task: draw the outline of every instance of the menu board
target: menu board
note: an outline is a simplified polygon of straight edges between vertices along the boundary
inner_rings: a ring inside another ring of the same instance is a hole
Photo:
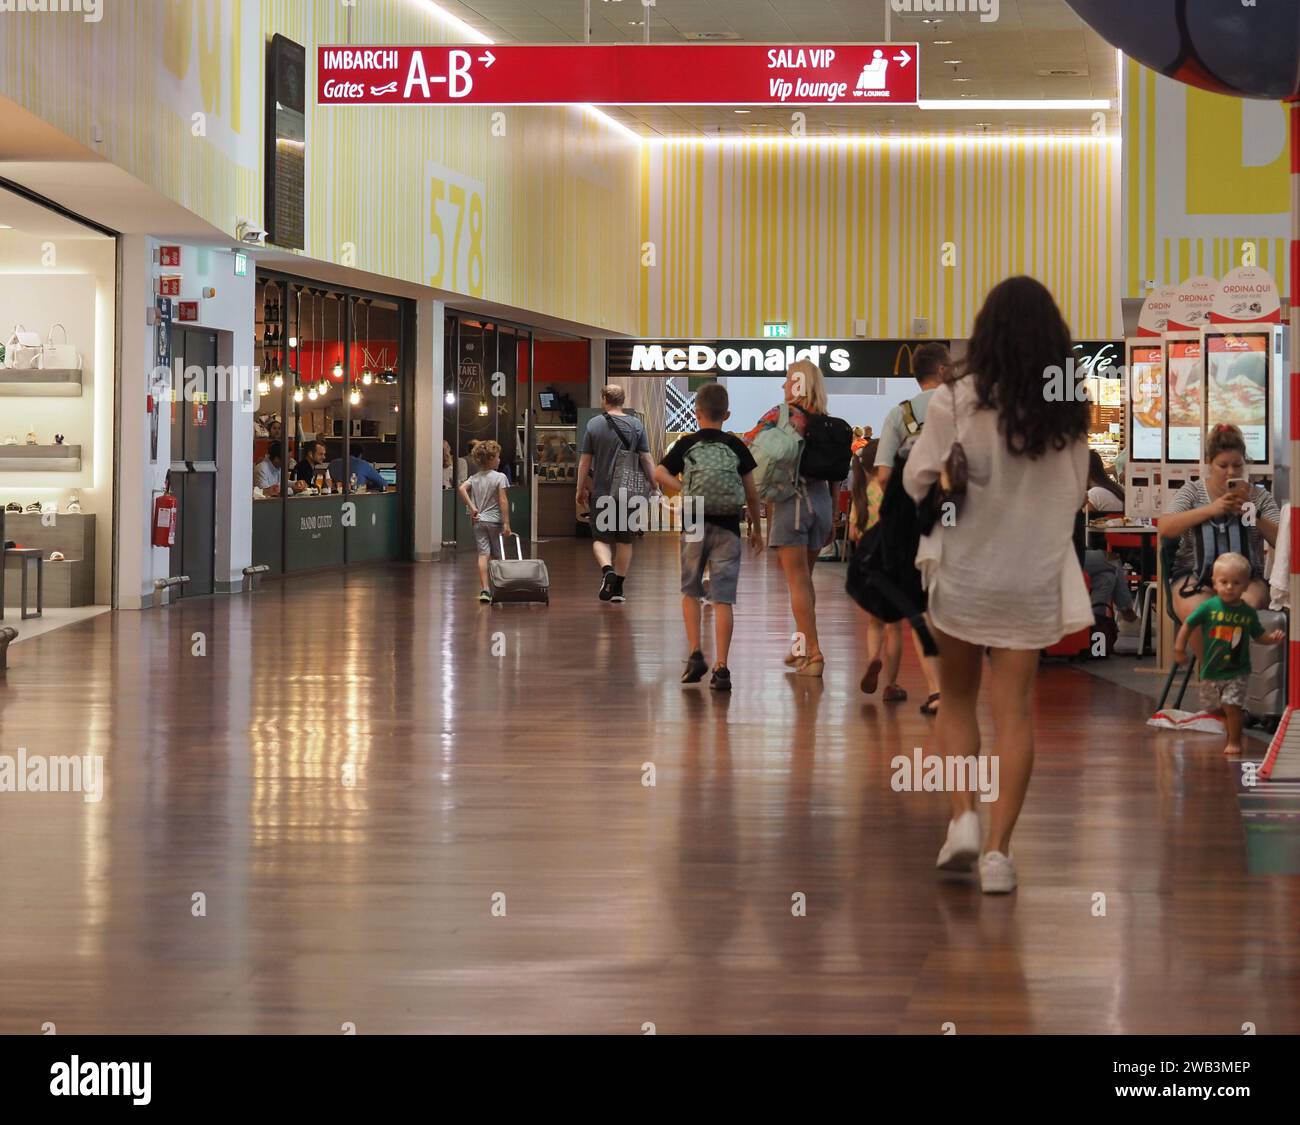
[[[1163,454],[1164,389],[1163,346],[1142,344],[1130,346],[1130,399],[1132,406],[1129,461],[1134,462],[1160,462]]]
[[[1206,335],[1208,400],[1207,426],[1230,423],[1240,428],[1246,441],[1248,459],[1254,464],[1267,464],[1269,452],[1268,360],[1272,341],[1270,331],[1260,331],[1229,335]]]
[[[1202,360],[1202,346],[1200,340],[1169,340],[1168,345],[1167,405],[1168,419],[1166,461],[1172,463],[1199,464],[1201,459],[1201,436],[1204,425],[1204,384]]]

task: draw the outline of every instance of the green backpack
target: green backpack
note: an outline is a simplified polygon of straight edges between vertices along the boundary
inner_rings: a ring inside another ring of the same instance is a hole
[[[684,497],[699,497],[703,504],[703,516],[736,516],[745,504],[745,493],[737,455],[725,441],[702,440],[693,444],[684,456],[684,468],[682,476]]]
[[[757,464],[754,477],[759,497],[768,502],[782,502],[795,496],[799,490],[799,469],[803,448],[803,439],[790,421],[788,404],[782,403],[778,423],[760,432],[751,444],[751,452]]]

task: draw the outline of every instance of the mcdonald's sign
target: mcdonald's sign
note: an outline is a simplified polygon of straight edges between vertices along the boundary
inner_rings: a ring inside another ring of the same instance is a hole
[[[780,376],[795,358],[814,358],[828,379],[912,379],[913,354],[921,345],[935,343],[950,346],[949,340],[855,340],[708,340],[609,340],[607,344],[607,377],[613,380],[648,375],[743,378]]]
[[[913,343],[904,342],[899,344],[895,355],[892,374],[896,377],[901,376],[910,376],[914,373],[912,369],[913,359]]]

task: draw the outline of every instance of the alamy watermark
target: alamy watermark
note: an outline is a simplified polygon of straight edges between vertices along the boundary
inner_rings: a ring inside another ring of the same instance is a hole
[[[631,494],[622,489],[616,494],[598,496],[592,504],[592,516],[595,529],[603,533],[643,533],[675,530],[672,509],[663,504],[659,497]],[[702,540],[704,532],[704,497],[683,495],[681,506],[681,530],[686,541],[694,543]]]
[[[97,803],[102,799],[104,778],[103,757],[99,755],[65,755],[51,756],[28,753],[25,747],[19,747],[16,755],[0,753],[0,793],[69,792],[81,792],[86,803]]]
[[[160,365],[152,369],[150,380],[156,397],[163,401],[182,401],[199,403],[216,402],[238,403],[245,412],[255,411],[260,401],[261,373],[259,367],[244,365],[184,365],[177,359],[171,367]]]
[[[81,14],[84,22],[97,23],[102,20],[102,0],[0,0],[0,14]]]
[[[998,20],[1000,12],[1000,0],[890,0],[892,11],[901,14],[978,14],[981,22],[994,22]]]
[[[915,747],[911,757],[898,755],[891,759],[891,788],[896,792],[977,792],[982,803],[996,802],[1000,791],[999,778],[999,759],[996,755],[943,756],[924,753],[921,747]]]

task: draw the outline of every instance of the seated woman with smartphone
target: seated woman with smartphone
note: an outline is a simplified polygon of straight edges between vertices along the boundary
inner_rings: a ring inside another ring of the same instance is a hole
[[[1183,486],[1159,521],[1160,537],[1179,541],[1170,577],[1174,611],[1183,622],[1194,609],[1213,595],[1211,575],[1215,558],[1230,551],[1244,555],[1251,562],[1251,579],[1244,600],[1257,610],[1269,606],[1269,588],[1264,579],[1264,543],[1275,544],[1280,510],[1272,495],[1264,487],[1250,485],[1246,473],[1246,444],[1240,429],[1227,424],[1214,426],[1208,433],[1205,448],[1206,477]],[[1199,638],[1193,637],[1193,648],[1198,646]]]

